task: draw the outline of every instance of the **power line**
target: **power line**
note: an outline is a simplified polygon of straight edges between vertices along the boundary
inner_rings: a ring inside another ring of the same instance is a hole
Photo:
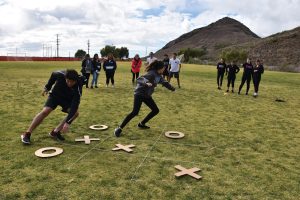
[[[58,39],[59,34],[56,34],[57,38],[56,42],[57,46],[57,52],[56,50],[57,55],[56,53],[57,57],[59,57],[59,44],[60,46],[59,41],[59,37]]]

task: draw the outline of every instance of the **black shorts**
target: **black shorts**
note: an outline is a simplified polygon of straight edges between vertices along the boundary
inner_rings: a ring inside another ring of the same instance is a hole
[[[169,76],[171,79],[174,75],[175,78],[179,78],[179,72],[169,72]]]
[[[54,111],[58,105],[62,107],[62,110],[60,111],[67,113],[69,112],[71,106],[71,102],[68,102],[59,100],[56,98],[50,95],[45,103],[44,107],[49,107],[53,109]]]

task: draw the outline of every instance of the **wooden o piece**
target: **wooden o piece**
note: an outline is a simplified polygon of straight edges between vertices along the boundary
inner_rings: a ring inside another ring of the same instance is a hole
[[[108,126],[104,125],[91,125],[89,128],[93,130],[104,130],[108,129]]]
[[[166,137],[174,139],[179,139],[184,137],[184,133],[176,131],[167,131],[165,134]]]
[[[35,155],[38,157],[44,158],[53,157],[58,155],[62,153],[63,153],[63,149],[62,148],[54,147],[44,147],[46,148],[37,149],[39,150],[35,151]],[[56,151],[52,153],[42,153],[45,151],[50,151],[48,150],[52,150]]]
[[[201,169],[195,167],[190,169],[187,169],[179,165],[176,165],[175,168],[181,171],[179,173],[178,171],[175,175],[176,177],[180,177],[186,175],[192,176],[193,178],[197,179],[201,179],[203,178],[194,172],[201,171]]]

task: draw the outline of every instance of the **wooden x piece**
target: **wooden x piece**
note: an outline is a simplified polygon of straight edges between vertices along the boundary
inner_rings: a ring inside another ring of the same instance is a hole
[[[197,179],[201,179],[202,177],[195,173],[193,172],[201,171],[201,169],[195,167],[190,169],[187,169],[179,165],[176,165],[175,168],[179,170],[181,170],[181,171],[176,173],[175,176],[178,177],[186,175],[189,175]]]
[[[136,146],[132,144],[128,145],[116,144],[117,147],[112,149],[113,151],[122,150],[123,150],[130,153],[131,152],[134,150],[130,149]]]
[[[87,136],[86,134],[83,139],[75,139],[75,141],[79,142],[83,142],[84,140],[85,144],[90,144],[92,140],[93,141],[98,141],[101,139],[97,138],[89,138],[88,134]]]

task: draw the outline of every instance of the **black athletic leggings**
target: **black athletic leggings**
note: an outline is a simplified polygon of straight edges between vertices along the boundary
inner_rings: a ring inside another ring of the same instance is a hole
[[[218,71],[217,78],[217,82],[219,88],[220,86],[221,88],[223,79],[224,75],[224,72],[222,72]]]
[[[107,72],[106,70],[106,85],[110,84],[109,83],[109,81],[110,79],[113,86],[114,84],[114,77],[115,71],[111,71]]]
[[[253,78],[253,82],[255,91],[255,93],[258,93],[260,81],[261,79],[262,78],[258,76],[254,76]]]
[[[232,87],[233,88],[234,88],[234,84],[236,77],[235,75],[228,75],[228,80],[227,87],[229,88],[231,83]]]
[[[85,76],[86,80],[86,87],[88,87],[89,80],[90,74],[91,73],[84,73],[83,75]]]
[[[245,82],[247,81],[247,87],[246,92],[247,94],[250,88],[251,76],[251,74],[243,74],[242,79],[242,80],[241,84],[239,88],[239,92],[240,92]]]
[[[133,73],[135,72],[131,71],[132,73],[132,83],[134,83],[134,82],[139,76],[139,72]]]
[[[140,122],[143,124],[145,124],[156,115],[159,113],[159,109],[156,104],[152,98],[153,97],[148,98],[142,97],[144,96],[135,95],[134,98],[134,103],[132,112],[127,115],[120,126],[122,128],[124,128],[129,121],[135,117],[139,113],[141,106],[142,102],[144,102],[151,110],[151,112]]]

